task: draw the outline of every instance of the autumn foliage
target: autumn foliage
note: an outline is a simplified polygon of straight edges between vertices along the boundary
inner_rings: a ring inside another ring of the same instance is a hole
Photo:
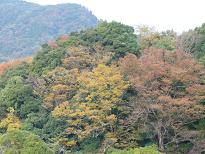
[[[130,54],[125,57],[121,62],[121,66],[122,70],[128,77],[133,87],[138,93],[138,97],[140,102],[145,104],[146,111],[149,115],[148,119],[152,117],[149,123],[153,129],[155,129],[158,135],[158,140],[160,148],[164,151],[164,146],[169,142],[180,142],[180,140],[191,140],[186,138],[183,134],[187,129],[185,125],[194,121],[196,121],[204,117],[205,107],[201,103],[205,98],[205,85],[203,84],[204,78],[205,73],[203,67],[194,60],[191,55],[185,53],[181,51],[170,52],[160,49],[156,49],[152,48],[148,50],[145,50],[142,56],[138,58],[134,55]],[[165,139],[168,135],[170,130],[174,130],[174,135],[169,137],[169,139]]]
[[[0,76],[2,74],[8,69],[13,66],[17,65],[21,63],[21,60],[13,60],[3,63],[0,64]]]
[[[157,154],[162,153],[173,154],[188,154],[203,153],[205,144],[205,77],[204,58],[200,59],[200,63],[190,54],[180,50],[175,50],[176,46],[176,33],[172,31],[161,32],[161,33],[147,27],[140,27],[138,36],[134,34],[134,28],[115,22],[110,23],[102,22],[95,28],[70,34],[69,36],[64,35],[55,41],[51,41],[43,45],[39,53],[32,59],[19,60],[7,62],[0,65],[0,130],[4,137],[9,138],[16,133],[15,139],[27,131],[37,135],[53,149],[53,153],[81,153],[90,154],[95,153],[106,154],[124,153],[128,154],[135,153]],[[3,142],[0,134],[0,146],[10,151],[10,146],[16,148],[16,145],[20,143],[19,147],[23,145],[20,141],[13,144],[13,140],[7,142]],[[41,148],[48,147],[46,144]]]
[[[56,117],[66,118],[69,125],[67,132],[68,135],[75,135],[76,139],[72,141],[66,142],[67,146],[71,147],[77,144],[78,141],[81,141],[92,134],[92,135],[97,136],[103,133],[109,133],[111,140],[114,140],[112,133],[114,133],[115,126],[117,118],[115,114],[112,113],[112,109],[116,108],[118,103],[120,102],[123,94],[129,85],[127,81],[123,81],[123,77],[120,73],[119,69],[115,67],[108,67],[104,65],[100,65],[91,72],[83,72],[77,79],[78,85],[77,89],[78,93],[74,97],[74,102],[65,102],[56,107],[53,112],[53,116]]]
[[[23,62],[31,63],[32,61],[32,57],[27,57],[25,58],[13,60],[8,61],[0,64],[0,75],[1,75],[7,70],[12,67],[16,66],[22,63]]]
[[[16,117],[14,113],[14,109],[12,108],[8,109],[9,113],[8,113],[6,118],[2,119],[0,122],[0,128],[4,128],[5,129],[9,132],[10,131],[12,131],[20,129],[21,125],[21,123],[18,117]]]

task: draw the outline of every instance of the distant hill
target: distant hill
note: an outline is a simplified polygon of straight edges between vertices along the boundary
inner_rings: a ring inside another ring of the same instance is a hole
[[[73,31],[77,31],[83,29],[97,25],[97,19],[89,10],[82,6],[77,4],[66,4],[43,6],[32,3],[27,2],[20,0],[0,0],[0,61],[27,56],[33,54],[40,46],[42,44],[59,36],[63,34],[67,34]]]

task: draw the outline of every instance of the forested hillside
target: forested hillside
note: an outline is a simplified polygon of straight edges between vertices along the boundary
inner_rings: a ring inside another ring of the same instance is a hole
[[[174,31],[158,32],[151,28],[144,26],[137,27],[137,35],[132,27],[116,22],[100,22],[96,27],[78,32],[74,32],[67,36],[60,37],[54,41],[44,44],[35,57],[1,64],[0,77],[0,153],[11,154],[43,154],[48,153],[65,154],[69,153],[78,154],[160,154],[164,153],[171,154],[200,154],[205,152],[205,92],[205,76],[203,46],[203,26],[178,37]],[[191,45],[197,44],[197,50],[187,50],[187,43]],[[184,41],[184,35],[189,35],[191,43]]]
[[[68,34],[73,31],[76,31],[97,25],[97,18],[89,11],[85,8],[79,5],[75,4],[64,4],[52,6],[42,6],[35,4],[26,2],[22,0],[0,0],[0,57],[0,61],[4,61],[10,59],[28,56],[32,55],[39,48],[41,44],[45,43],[50,40],[54,40],[59,36],[64,34]]]

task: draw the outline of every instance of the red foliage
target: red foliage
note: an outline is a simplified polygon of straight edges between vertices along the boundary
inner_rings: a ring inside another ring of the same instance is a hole
[[[2,75],[5,71],[14,66],[21,64],[23,62],[31,63],[32,61],[32,57],[26,57],[28,58],[21,59],[11,60],[7,62],[1,63],[0,66],[0,75]]]
[[[20,64],[22,61],[20,60],[10,60],[12,61],[5,62],[0,64],[0,75],[1,75],[8,69],[13,66]]]
[[[180,51],[171,52],[160,49],[151,48],[151,49],[146,50],[140,58],[138,58],[134,55],[130,54],[121,60],[121,67],[124,74],[127,75],[133,87],[138,93],[138,102],[143,103],[145,107],[147,112],[151,112],[155,117],[149,122],[152,126],[158,133],[159,143],[161,149],[163,150],[163,144],[164,138],[167,134],[169,128],[172,128],[177,135],[177,136],[181,136],[180,134],[184,132],[183,128],[185,124],[198,120],[204,117],[205,110],[205,106],[199,103],[203,100],[205,100],[205,85],[201,83],[203,82],[205,77],[205,72],[203,66],[197,63],[192,56],[184,52]],[[154,118],[157,121],[153,121]]]
[[[49,41],[48,44],[49,46],[55,49],[59,47],[58,46],[57,42],[52,40],[53,41]]]
[[[178,87],[174,87],[174,83],[179,87],[181,86],[176,84],[182,83],[186,88],[185,91],[174,91],[179,95],[188,97],[193,98],[189,91],[196,92],[193,94],[202,94],[204,90],[205,86],[200,84],[200,82],[204,73],[203,67],[199,64],[188,54],[181,51],[170,52],[160,49],[155,49],[151,48],[153,49],[146,50],[142,56],[139,60],[136,56],[131,54],[126,56],[122,61],[121,67],[123,71],[129,78],[134,88],[139,91],[142,96],[147,97],[153,97],[155,98],[160,96],[169,95],[173,89]],[[176,96],[172,98],[176,98]]]
[[[64,35],[60,36],[60,41],[64,42],[68,40],[69,40],[69,36],[67,35]]]

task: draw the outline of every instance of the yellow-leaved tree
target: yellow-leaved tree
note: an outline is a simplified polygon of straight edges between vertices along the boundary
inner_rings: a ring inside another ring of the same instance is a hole
[[[127,81],[123,80],[123,76],[120,73],[119,69],[114,66],[108,67],[110,66],[100,65],[91,72],[82,72],[80,76],[79,76],[77,80],[78,84],[78,90],[77,94],[73,97],[74,102],[65,102],[56,107],[53,112],[53,116],[56,117],[66,118],[69,124],[69,128],[67,130],[68,135],[76,136],[71,140],[63,142],[69,147],[74,146],[77,142],[82,140],[90,136],[97,136],[104,133],[109,137],[110,141],[115,141],[115,135],[113,134],[117,118],[113,111],[117,107],[117,103],[120,102],[124,92],[125,92],[129,85]]]
[[[62,67],[58,67],[53,70],[47,73],[44,77],[44,86],[42,86],[40,87],[43,87],[43,92],[42,94],[44,98],[44,106],[49,109],[53,109],[60,104],[73,97],[73,95],[75,95],[77,77],[79,74],[78,69],[74,69],[68,70]],[[37,89],[37,91],[41,91],[38,89]]]
[[[12,108],[7,109],[9,110],[9,113],[8,113],[6,118],[2,119],[0,122],[0,128],[3,128],[7,130],[7,131],[11,131],[20,129],[21,125],[21,123],[19,119],[14,114],[15,110]]]

